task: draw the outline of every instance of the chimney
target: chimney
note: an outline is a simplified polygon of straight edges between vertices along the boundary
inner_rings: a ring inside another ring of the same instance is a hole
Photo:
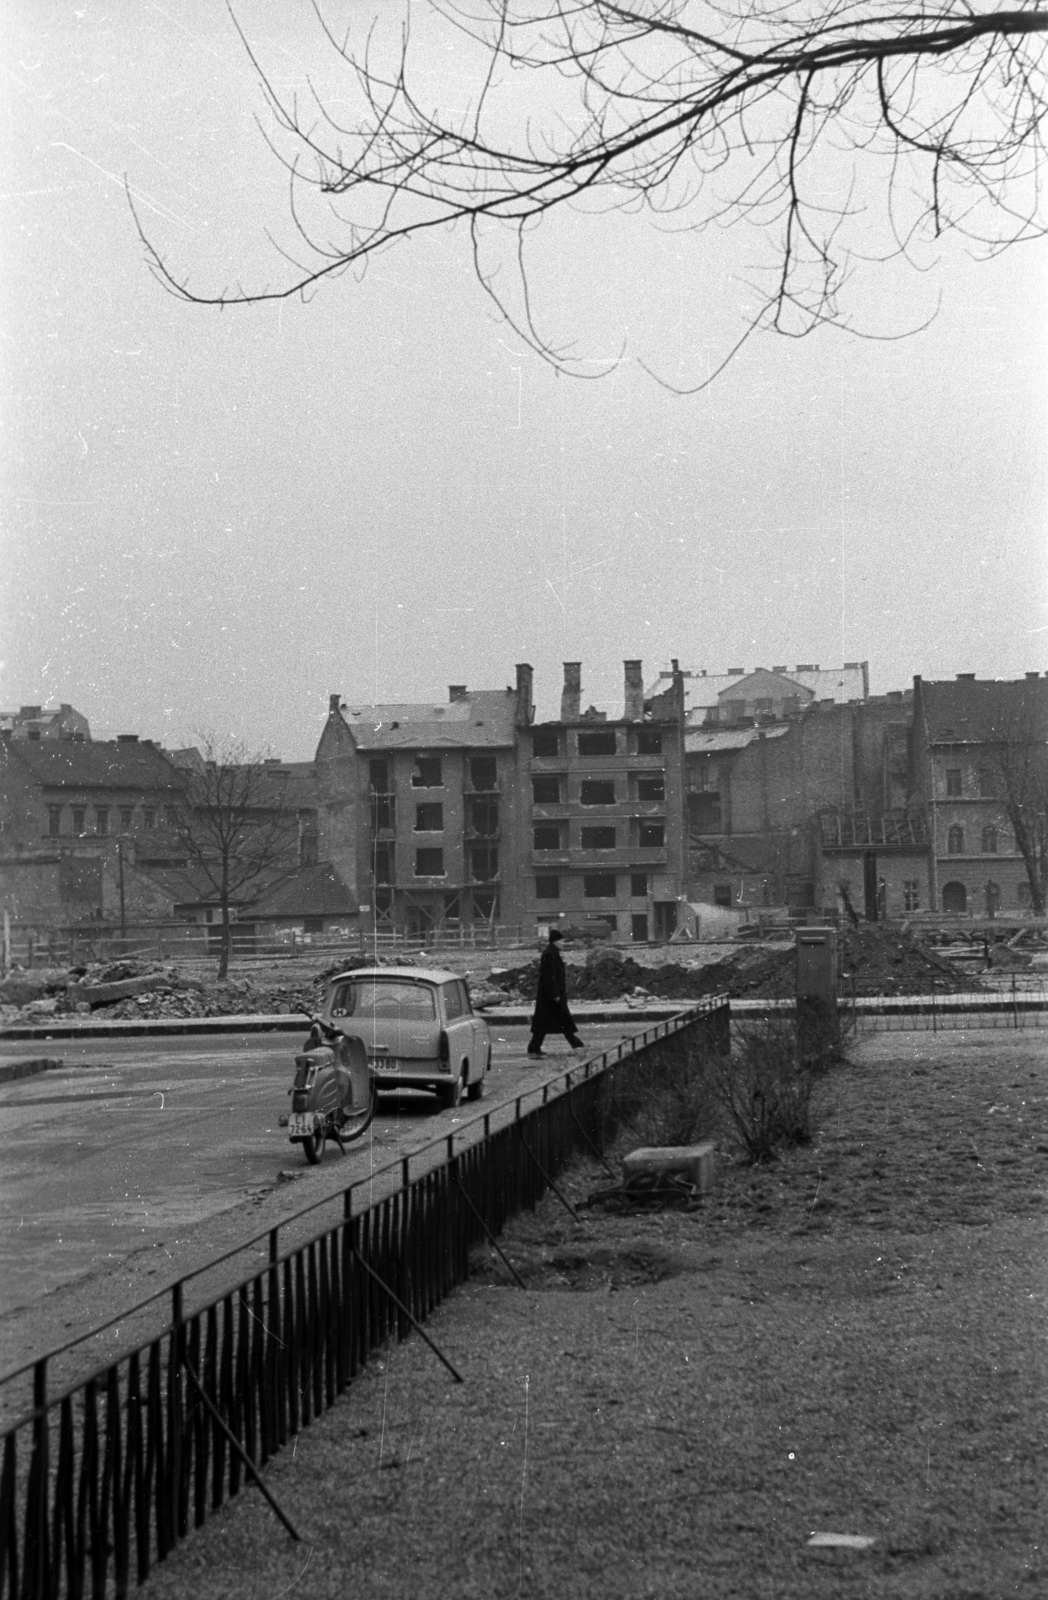
[[[974,672],[956,673],[956,681],[972,682],[976,681],[976,675]]]
[[[517,721],[520,725],[530,725],[534,717],[533,694],[533,667],[526,663],[517,663],[516,670]]]
[[[120,744],[138,744],[138,734],[122,734],[116,736],[116,742]]]
[[[1037,680],[1040,674],[1036,671],[1027,671],[1024,675],[1026,680]]]
[[[562,693],[560,720],[564,722],[571,722],[580,720],[581,688],[581,662],[563,662],[564,682]]]
[[[644,713],[644,699],[642,665],[642,660],[624,660],[624,719],[628,721],[642,721]]]
[[[467,685],[449,685],[449,703],[464,702],[467,698]]]
[[[20,717],[24,719],[34,719],[40,717],[42,709],[40,705],[24,705],[20,707]]]
[[[329,696],[329,715],[338,713],[340,709],[341,698],[340,693],[331,693]]]

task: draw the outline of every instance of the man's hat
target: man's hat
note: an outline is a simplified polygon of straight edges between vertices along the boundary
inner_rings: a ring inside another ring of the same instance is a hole
[[[561,941],[563,937],[562,931],[554,927],[549,930],[549,941],[554,942]]]

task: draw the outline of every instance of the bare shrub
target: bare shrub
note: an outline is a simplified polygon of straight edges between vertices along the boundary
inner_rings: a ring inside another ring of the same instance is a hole
[[[813,1095],[818,1079],[825,1073],[831,1058],[828,1048],[816,1051],[806,1048],[802,1057],[793,1018],[775,1018],[735,1027],[732,1055],[711,1058],[712,1078],[716,1098],[753,1163],[772,1158],[781,1146],[810,1143],[813,1131]]]

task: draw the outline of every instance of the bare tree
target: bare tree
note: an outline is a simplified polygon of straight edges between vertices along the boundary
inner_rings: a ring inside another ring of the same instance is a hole
[[[218,978],[227,977],[232,943],[231,910],[243,894],[294,863],[298,816],[286,806],[286,780],[260,755],[252,755],[237,741],[217,748],[213,739],[204,736],[202,761],[184,769],[184,792],[169,827],[185,858],[187,873],[198,892],[202,888],[216,899],[222,916]]]
[[[1048,894],[1048,713],[1048,703],[1039,703],[1026,694],[999,697],[994,709],[991,748],[994,764],[993,775],[1000,800],[1014,834],[1017,849],[1023,857],[1034,915],[1044,917]]]
[[[848,324],[840,293],[860,262],[902,255],[924,266],[923,243],[953,230],[988,251],[1041,234],[1038,173],[1044,114],[1045,0],[1002,8],[959,0],[718,0],[445,0],[438,13],[457,41],[454,110],[432,109],[434,49],[427,15],[423,44],[405,22],[394,44],[376,26],[337,36],[314,2],[319,27],[346,78],[336,99],[311,87],[305,102],[283,96],[242,33],[268,103],[270,144],[290,177],[290,205],[300,247],[278,286],[192,289],[138,224],[151,266],[166,287],[188,302],[224,305],[299,295],[401,241],[458,224],[468,229],[475,273],[502,313],[531,346],[562,369],[581,371],[580,359],[553,345],[537,324],[528,291],[527,248],[536,225],[562,207],[648,208],[668,227],[694,228],[746,218],[777,240],[772,277],[758,286],[759,306],[743,337],[760,325],[797,337],[828,321]],[[506,275],[494,246],[509,229],[515,273]],[[462,73],[473,74],[473,94],[462,93]]]

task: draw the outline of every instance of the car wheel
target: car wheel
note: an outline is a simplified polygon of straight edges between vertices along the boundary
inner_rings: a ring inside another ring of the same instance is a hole
[[[462,1097],[463,1087],[463,1073],[461,1068],[454,1081],[440,1083],[437,1090],[438,1098],[443,1109],[453,1109],[458,1106]]]
[[[484,1092],[484,1076],[483,1074],[468,1084],[466,1093],[468,1101],[473,1102],[479,1101],[482,1097]]]

